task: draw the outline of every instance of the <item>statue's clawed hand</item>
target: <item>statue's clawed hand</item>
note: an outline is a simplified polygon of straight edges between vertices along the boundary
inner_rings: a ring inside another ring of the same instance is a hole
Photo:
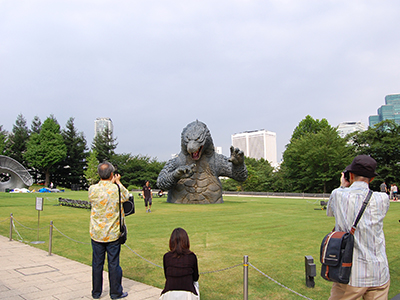
[[[230,162],[235,165],[240,165],[244,163],[244,155],[243,151],[242,151],[238,148],[234,148],[232,145],[230,148],[231,155],[229,159]]]
[[[196,165],[194,164],[190,164],[192,165],[187,166],[189,165],[178,167],[174,172],[174,177],[178,179],[191,177],[194,173],[194,169]]]

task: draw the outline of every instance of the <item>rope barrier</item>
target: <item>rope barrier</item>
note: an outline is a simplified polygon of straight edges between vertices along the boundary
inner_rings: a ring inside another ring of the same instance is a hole
[[[4,222],[9,221],[9,218],[7,218],[3,220],[0,220],[0,223]]]
[[[225,271],[241,266],[250,266],[264,276],[273,282],[293,293],[299,296],[309,300],[314,300],[307,297],[291,289],[280,283],[260,270],[249,262],[245,265],[242,263],[237,264],[232,266],[217,270],[201,272],[200,275],[215,273]],[[15,225],[16,222],[24,228],[32,230],[38,230],[31,228],[25,226],[19,222],[11,215],[11,219],[15,222],[12,222],[13,228],[19,237],[19,242],[24,242],[24,240]],[[159,268],[163,269],[163,267],[154,263],[147,259],[142,256],[129,247],[129,246],[125,244],[123,245],[133,253],[139,257],[143,260]],[[63,233],[53,224],[50,225],[63,236],[68,239],[77,243],[88,245],[90,245],[90,243],[78,241],[69,237]],[[0,222],[4,222],[10,219],[6,219],[0,221]]]
[[[199,274],[207,274],[220,272],[235,268],[236,267],[241,266],[244,264],[242,263],[229,267],[226,268],[213,271],[210,271],[202,272]]]
[[[88,245],[90,245],[90,243],[78,241],[73,239],[69,237],[63,233],[53,224],[53,228],[63,236],[77,243]]]
[[[13,217],[12,217],[15,222],[18,223],[18,224],[26,229],[31,230],[37,230],[35,231],[40,230],[47,229],[47,227],[37,228],[31,228],[24,225],[18,221]]]
[[[137,253],[128,246],[125,244],[124,244],[129,250],[142,259],[151,264],[162,269],[163,269],[163,267],[152,262],[143,257]]]
[[[12,224],[13,228],[19,237],[20,239],[17,241],[24,242],[24,240],[17,229],[16,230],[15,224],[13,221]],[[13,219],[14,221],[14,218]]]
[[[282,287],[299,296],[309,300],[314,300],[312,299],[307,297],[291,289],[280,283],[266,274],[261,271],[249,262],[248,264],[257,271],[261,274],[263,275],[275,283]]]

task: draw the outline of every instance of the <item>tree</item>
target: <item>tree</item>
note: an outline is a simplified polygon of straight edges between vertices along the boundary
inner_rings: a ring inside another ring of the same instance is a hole
[[[36,115],[32,121],[31,128],[31,133],[35,133],[39,134],[40,132],[40,131],[42,124],[40,118],[37,116]]]
[[[272,178],[273,168],[268,161],[262,158],[258,159],[247,157],[245,157],[245,164],[248,171],[248,176],[245,182],[239,182],[233,179],[225,179],[221,180],[222,185],[224,190],[231,191],[248,191],[263,192],[272,191]]]
[[[371,183],[371,187],[377,189],[380,183],[379,181],[385,181],[388,183],[396,183],[400,176],[400,151],[399,147],[400,143],[400,126],[391,120],[384,120],[373,127],[369,127],[367,131],[354,133],[350,138],[356,150],[356,154],[364,154],[369,155],[377,161],[377,172],[380,176],[380,180],[376,180]]]
[[[318,121],[313,122],[313,118],[306,116],[306,122],[300,122],[300,129],[296,128],[293,136],[283,155],[283,161],[281,168],[286,187],[291,187],[292,192],[329,192],[337,187],[341,173],[344,169],[351,161],[354,155],[354,151],[347,141],[339,136],[336,129],[326,124],[326,120]],[[313,125],[304,127],[305,123]]]
[[[3,126],[1,124],[0,127],[0,153],[1,155],[5,154],[7,138],[7,131],[3,130]]]
[[[94,139],[92,143],[92,150],[96,150],[97,154],[97,158],[100,162],[105,161],[110,161],[111,157],[115,154],[114,150],[115,150],[118,144],[117,142],[116,144],[116,138],[112,138],[112,131],[110,131],[107,126],[101,133],[96,134]]]
[[[121,180],[129,186],[133,186],[138,189],[144,185],[146,180],[149,180],[152,187],[155,187],[158,176],[165,164],[164,162],[158,162],[156,158],[151,158],[147,156],[143,156],[139,155],[132,156],[131,154],[115,154],[112,158],[110,162],[115,166],[117,170],[121,175]]]
[[[60,127],[55,118],[51,114],[44,122],[39,133],[32,133],[27,144],[27,150],[23,157],[29,164],[45,173],[45,185],[47,186],[50,181],[50,173],[56,165],[66,157],[67,151],[63,138],[60,132]]]
[[[23,157],[23,156],[26,151],[27,147],[27,143],[29,136],[29,131],[26,120],[21,113],[19,114],[16,121],[11,133],[9,136],[7,144],[7,154],[12,158],[24,165],[27,165]]]
[[[59,163],[58,167],[57,176],[57,180],[58,184],[67,187],[71,187],[72,183],[73,184],[85,185],[84,170],[86,166],[87,148],[87,144],[83,132],[78,132],[74,124],[74,118],[71,117],[66,124],[66,129],[62,130],[61,134],[63,137],[65,145],[67,150],[67,154],[64,160]]]
[[[89,155],[87,161],[87,166],[85,170],[84,171],[84,176],[86,179],[89,185],[92,185],[99,181],[98,169],[99,162],[97,159],[97,154],[95,150],[89,152]]]
[[[298,139],[308,134],[315,134],[322,130],[324,128],[329,128],[331,127],[328,122],[325,118],[321,120],[315,119],[317,120],[313,119],[310,115],[307,115],[298,125],[295,129],[292,135],[290,142],[294,140]]]

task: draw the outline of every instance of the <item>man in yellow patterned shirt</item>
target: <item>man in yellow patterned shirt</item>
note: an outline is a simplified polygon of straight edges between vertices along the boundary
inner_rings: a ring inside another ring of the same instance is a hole
[[[119,263],[119,259],[121,246],[118,240],[120,233],[119,200],[119,193],[118,186],[120,187],[121,195],[121,202],[126,202],[129,198],[129,192],[120,182],[121,175],[117,174],[114,175],[114,168],[112,164],[108,162],[99,163],[98,170],[100,181],[96,184],[89,187],[89,198],[91,205],[90,233],[92,241],[92,298],[99,299],[102,293],[103,279],[102,275],[106,252],[108,263],[110,295],[111,299],[118,299],[126,297],[129,293],[123,292],[122,284],[122,270]],[[122,222],[124,222],[124,216],[121,204],[122,214]]]

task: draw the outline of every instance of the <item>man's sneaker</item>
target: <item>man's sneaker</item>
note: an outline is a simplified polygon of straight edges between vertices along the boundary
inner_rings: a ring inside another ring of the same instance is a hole
[[[119,299],[124,298],[128,296],[128,293],[127,292],[123,292],[119,297],[113,298],[111,299]]]
[[[151,210],[149,208],[148,212],[151,213]]]

